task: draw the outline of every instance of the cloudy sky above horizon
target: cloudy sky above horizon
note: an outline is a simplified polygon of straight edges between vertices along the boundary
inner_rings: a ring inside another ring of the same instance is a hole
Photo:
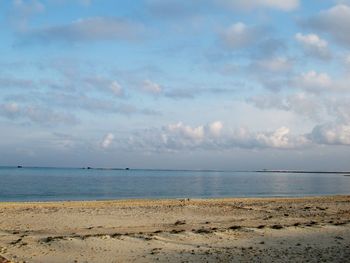
[[[350,170],[350,1],[324,0],[138,0],[132,1],[96,0],[0,0],[0,131],[0,165],[126,167],[147,168],[202,169],[276,169]]]

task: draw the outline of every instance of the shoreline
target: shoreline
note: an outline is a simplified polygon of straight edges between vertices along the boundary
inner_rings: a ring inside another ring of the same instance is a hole
[[[0,202],[0,263],[2,258],[16,262],[124,262],[243,262],[268,262],[305,261],[316,262],[315,258],[330,262],[350,262],[350,195],[337,195],[337,196],[247,198],[183,199],[153,199],[89,201],[39,202]]]
[[[340,194],[318,195],[311,195],[289,196],[254,196],[220,197],[202,197],[204,198],[196,197],[189,197],[167,198],[133,198],[111,199],[94,199],[62,200],[41,200],[31,201],[33,200],[25,201],[0,201],[0,205],[13,204],[50,204],[75,203],[115,203],[122,202],[120,203],[131,202],[129,203],[138,202],[146,202],[150,203],[154,202],[185,201],[189,200],[192,201],[226,201],[249,200],[270,200],[277,199],[281,200],[286,199],[298,200],[309,199],[315,199],[345,197],[350,197],[350,193],[348,194]]]

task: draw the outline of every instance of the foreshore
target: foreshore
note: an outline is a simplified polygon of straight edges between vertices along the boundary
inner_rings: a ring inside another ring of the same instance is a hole
[[[84,201],[60,202],[0,202],[0,262],[120,262],[350,262],[350,196],[325,196],[321,197],[287,198],[246,198],[200,199],[148,200]]]

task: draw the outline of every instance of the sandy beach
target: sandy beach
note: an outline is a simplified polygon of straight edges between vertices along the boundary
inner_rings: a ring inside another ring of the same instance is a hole
[[[0,262],[166,262],[350,262],[350,196],[334,196],[330,197],[282,198],[191,199],[165,200],[132,200],[77,202],[22,203],[0,203]]]

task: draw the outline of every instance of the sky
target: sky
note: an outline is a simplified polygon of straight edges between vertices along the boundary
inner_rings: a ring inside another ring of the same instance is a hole
[[[263,169],[350,170],[350,1],[324,0],[138,0],[131,1],[113,0],[0,0],[0,165],[50,166],[61,167],[125,167],[136,168],[244,170]]]

